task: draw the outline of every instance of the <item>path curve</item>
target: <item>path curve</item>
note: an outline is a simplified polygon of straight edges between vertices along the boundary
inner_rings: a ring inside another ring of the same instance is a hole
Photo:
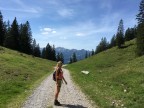
[[[22,108],[97,108],[93,106],[95,105],[93,104],[92,106],[92,101],[89,101],[87,98],[80,90],[76,85],[74,85],[73,81],[72,81],[68,70],[64,69],[63,70],[65,78],[66,79],[68,84],[66,86],[63,82],[61,89],[61,92],[60,92],[58,100],[61,102],[62,106],[58,107],[53,105],[54,99],[54,95],[55,83],[52,79],[52,74],[45,79],[40,85],[39,87],[34,90],[33,94],[29,97],[28,97],[27,101],[23,104]]]

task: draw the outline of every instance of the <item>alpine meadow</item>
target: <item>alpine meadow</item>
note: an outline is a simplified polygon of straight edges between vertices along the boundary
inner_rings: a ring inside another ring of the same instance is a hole
[[[12,0],[8,1],[0,0],[0,108],[144,108],[144,0],[45,0],[41,1],[37,0]]]

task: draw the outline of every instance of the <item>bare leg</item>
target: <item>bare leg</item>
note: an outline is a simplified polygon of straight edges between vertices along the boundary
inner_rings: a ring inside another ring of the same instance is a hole
[[[55,100],[59,99],[58,98],[59,93],[60,91],[60,87],[56,85],[56,89],[55,96]]]

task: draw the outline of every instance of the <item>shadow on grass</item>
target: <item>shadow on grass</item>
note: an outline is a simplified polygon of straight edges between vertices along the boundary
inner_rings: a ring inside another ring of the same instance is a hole
[[[81,105],[74,105],[66,104],[62,104],[62,107],[73,108],[88,108]]]
[[[119,47],[122,48],[120,49],[126,48],[132,45],[135,45],[131,43],[131,44],[124,46]]]

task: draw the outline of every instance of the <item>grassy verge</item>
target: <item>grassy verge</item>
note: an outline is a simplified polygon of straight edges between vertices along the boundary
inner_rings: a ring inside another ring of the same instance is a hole
[[[88,95],[88,97],[94,101],[100,108],[122,107],[131,108],[142,108],[144,105],[144,56],[140,57],[136,57],[135,54],[135,41],[133,40],[131,41],[126,43],[126,47],[121,49],[119,49],[116,47],[113,48],[103,52],[84,60],[67,66],[67,67],[71,72],[72,76],[74,80],[81,88],[84,93]],[[91,72],[88,75],[82,74],[81,71],[84,70]]]
[[[30,55],[23,54],[16,51],[14,51],[1,47],[0,48],[0,108],[19,108],[26,98],[39,83],[47,76],[52,72],[53,68],[56,64],[56,62],[54,62],[38,58],[30,56]]]

